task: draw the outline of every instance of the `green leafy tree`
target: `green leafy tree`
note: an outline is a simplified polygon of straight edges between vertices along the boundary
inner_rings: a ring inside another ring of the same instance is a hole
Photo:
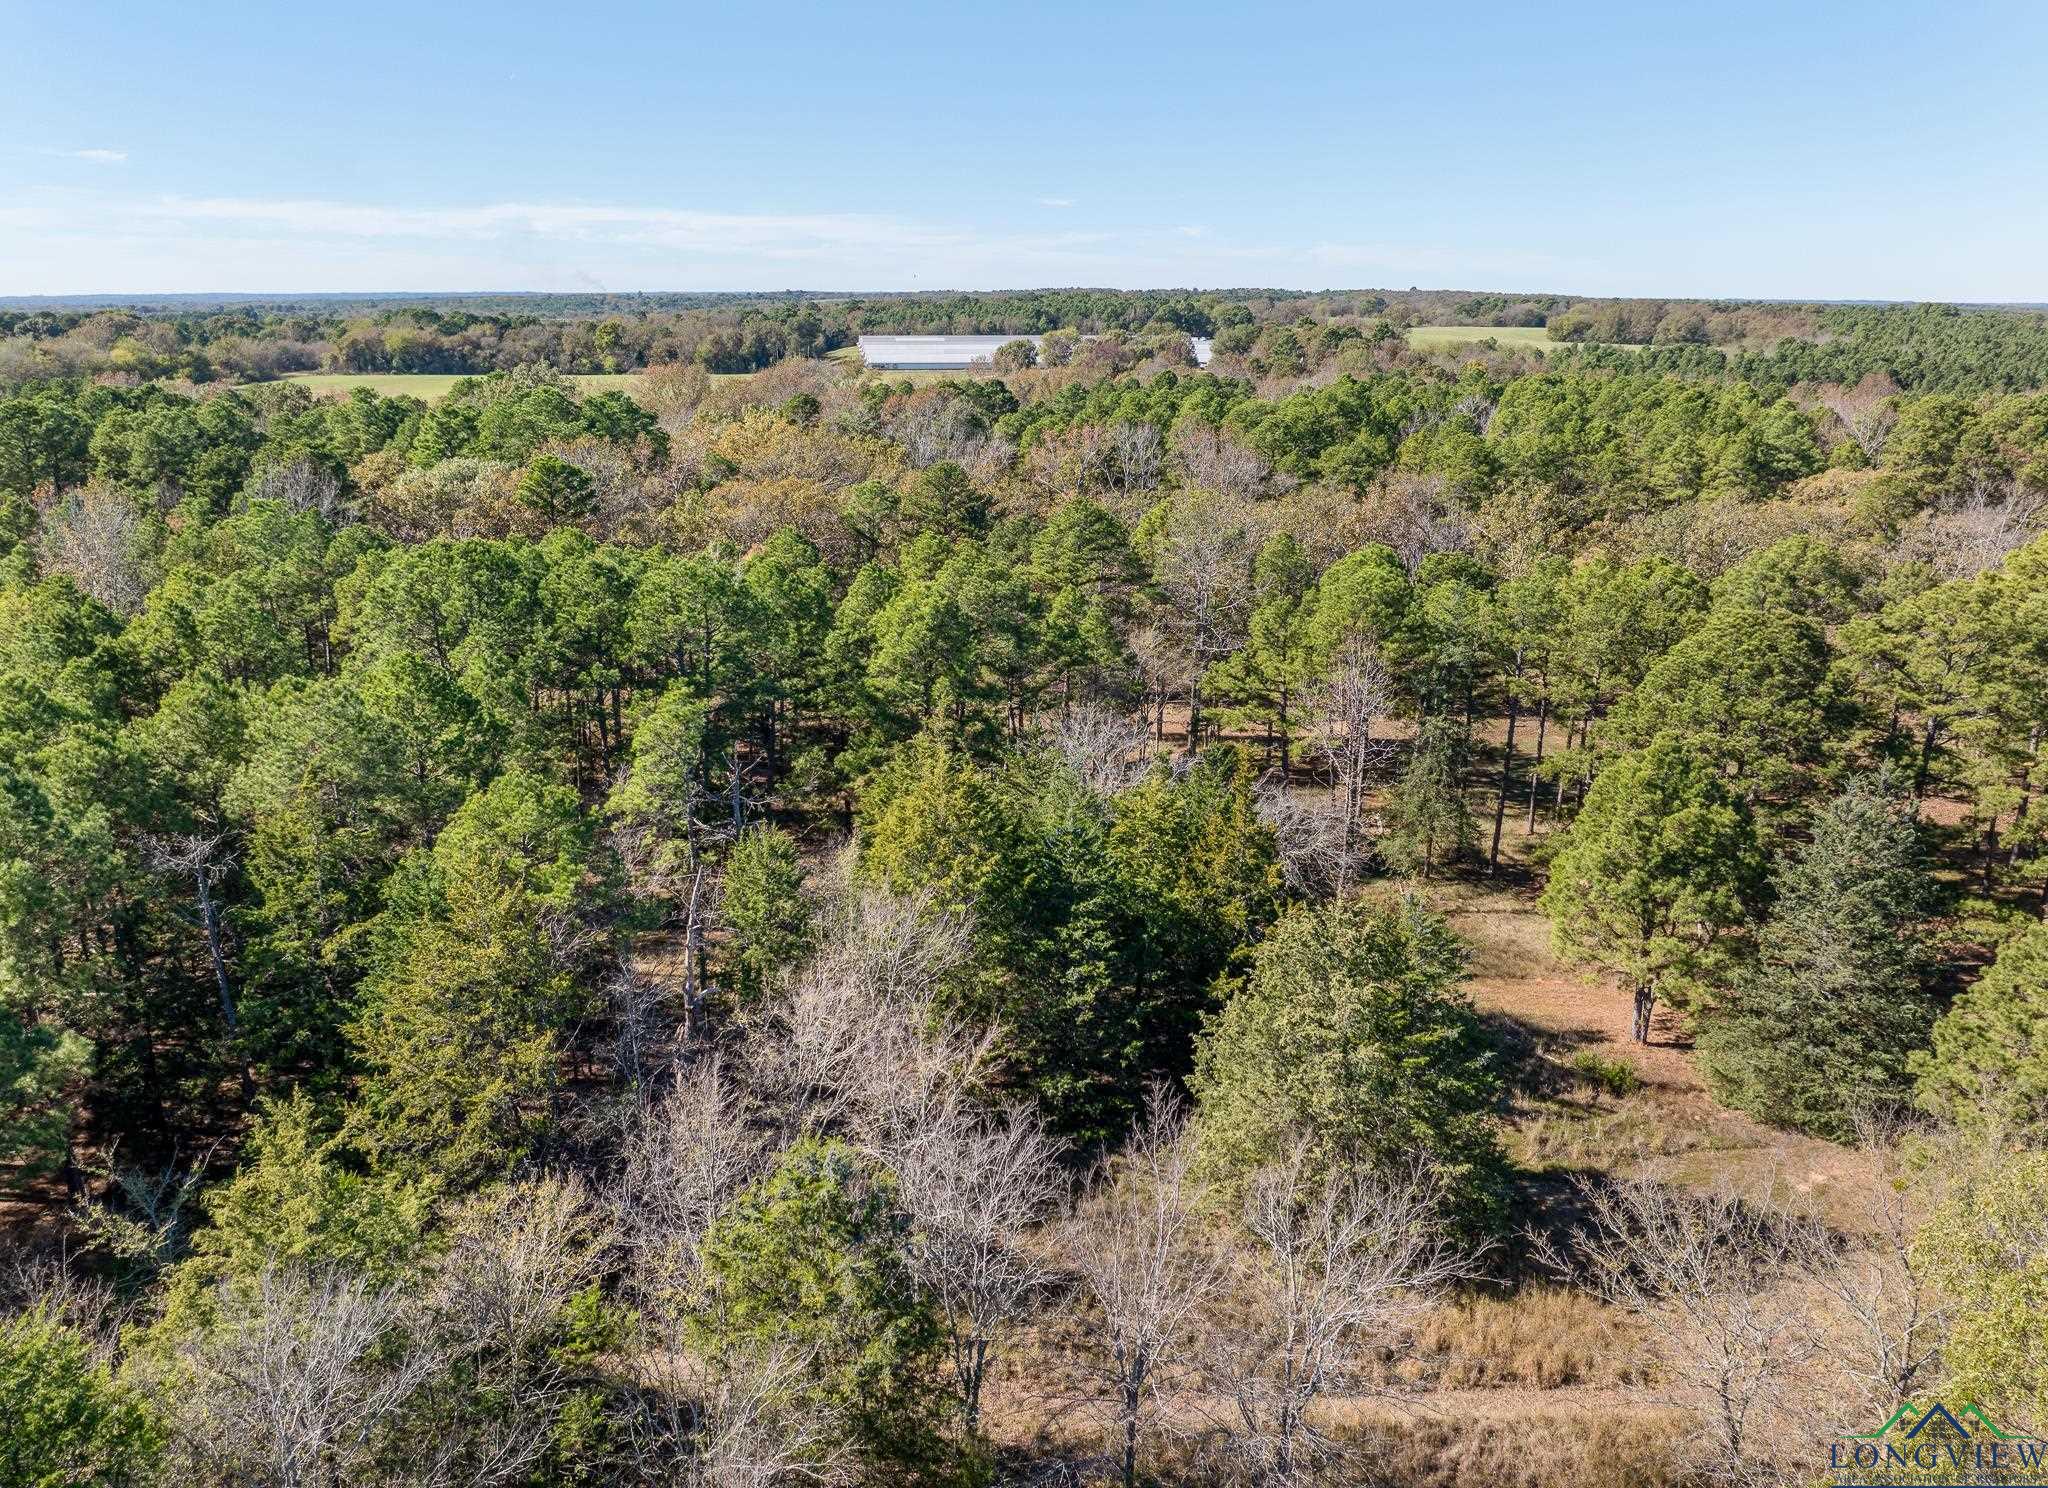
[[[438,839],[430,857],[407,870],[386,961],[366,984],[363,1009],[350,1031],[365,1068],[356,1116],[363,1143],[381,1163],[412,1161],[460,1186],[503,1171],[542,1148],[552,1130],[564,1037],[585,999],[576,973],[592,953],[579,929],[607,902],[609,879],[574,791],[513,771],[467,801]]]
[[[19,1166],[24,1178],[45,1176],[70,1160],[72,1135],[77,1116],[77,1103],[91,1059],[91,1044],[75,1031],[45,1023],[27,1025],[0,1005],[0,1162]]]
[[[2048,924],[2038,924],[2008,940],[1990,967],[1932,1027],[1932,1048],[1915,1053],[1910,1065],[1917,1077],[1919,1102],[1931,1111],[1964,1125],[2004,1124],[2033,1130],[2048,1122]]]
[[[86,1338],[40,1307],[0,1320],[0,1481],[21,1488],[137,1488],[154,1481],[163,1443],[162,1431],[139,1400],[113,1378]]]
[[[519,500],[537,513],[551,525],[574,522],[587,515],[593,507],[595,487],[591,477],[579,467],[555,455],[544,453],[533,457],[515,490]]]
[[[1748,813],[1715,769],[1679,740],[1662,737],[1601,772],[1554,861],[1542,901],[1561,952],[1593,961],[1623,976],[1634,996],[1634,1038],[1647,1043],[1655,998],[1685,1000],[1725,963],[1734,934],[1745,924],[1762,878],[1762,860]]]
[[[911,1223],[897,1202],[895,1180],[839,1142],[807,1139],[788,1149],[775,1169],[741,1194],[711,1228],[704,1243],[704,1302],[691,1327],[696,1342],[716,1364],[795,1345],[804,1364],[797,1391],[839,1413],[847,1432],[875,1472],[912,1475],[937,1465],[944,1452],[938,1432],[944,1335],[936,1311],[916,1286],[906,1255]]]
[[[725,864],[722,910],[735,942],[731,962],[734,990],[743,999],[757,996],[768,987],[777,972],[798,964],[813,944],[812,914],[802,892],[803,875],[794,840],[787,833],[772,827],[754,827],[741,834],[732,845]]]
[[[914,532],[932,532],[948,538],[977,536],[987,530],[992,514],[989,499],[975,487],[967,472],[954,462],[941,461],[917,473],[904,487],[898,507],[898,516]]]
[[[1994,584],[1958,580],[1912,593],[1850,623],[1844,631],[1845,658],[1876,702],[1890,713],[1886,743],[1907,748],[1910,757],[1915,801],[1924,798],[1945,749],[1980,705],[1982,681],[2012,640],[2005,625],[2007,599]]]
[[[421,1177],[373,1169],[340,1129],[301,1091],[287,1098],[263,1103],[234,1175],[206,1196],[207,1223],[193,1238],[194,1257],[180,1280],[180,1291],[189,1294],[193,1283],[229,1276],[253,1277],[270,1265],[336,1266],[384,1280],[398,1280],[417,1257],[430,1227],[435,1187]]]
[[[1681,738],[1698,756],[1715,762],[1740,781],[1752,805],[1797,794],[1838,744],[1848,721],[1830,675],[1832,659],[1825,633],[1817,622],[1787,610],[1716,609],[1699,629],[1680,640],[1653,666],[1607,727],[1611,742],[1623,748],[1640,747],[1661,734]]]
[[[1153,1070],[1184,1070],[1214,981],[1240,966],[1243,955],[1278,914],[1284,902],[1284,880],[1273,831],[1260,817],[1254,789],[1259,770],[1247,751],[1231,746],[1209,750],[1179,776],[1162,767],[1117,799],[1108,845],[1119,877],[1139,910],[1136,978],[1145,989],[1146,1065]]]
[[[1031,842],[1034,945],[1017,994],[1008,1001],[1003,1023],[1046,1118],[1060,1133],[1083,1145],[1112,1143],[1124,1132],[1142,1100],[1148,1037],[1162,1012],[1155,1001],[1164,989],[1148,982],[1142,953],[1146,904],[1130,893],[1110,848],[1111,809],[1066,768],[1045,766],[1018,769],[1012,781]]]
[[[2041,1244],[2041,1212],[2048,1199],[2048,1152],[2030,1150],[2000,1154],[1939,1207],[1913,1238],[1913,1257],[1924,1274],[1940,1288],[1954,1311],[1940,1357],[1951,1398],[1973,1399],[2000,1420],[2038,1424],[2048,1412],[2048,1279],[2048,1252]]]
[[[631,829],[645,834],[659,861],[674,866],[695,864],[710,794],[708,742],[712,709],[686,683],[671,683],[636,712],[625,776],[611,793],[605,810]]]
[[[1931,881],[1910,807],[1885,776],[1857,782],[1815,813],[1810,838],[1779,863],[1774,907],[1758,936],[1757,958],[1707,1020],[1699,1041],[1701,1060],[1720,1098],[1767,1121],[1836,1140],[1849,1138],[1860,1106],[1892,1096],[1903,1085],[1909,1057],[1925,1039],[1934,1008],[1924,988],[1923,922],[1930,909]]]
[[[1296,1141],[1308,1141],[1315,1166],[1324,1173],[1350,1166],[1389,1169],[1419,1156],[1443,1167],[1475,1216],[1495,1207],[1505,1167],[1494,1122],[1502,1090],[1489,1041],[1461,987],[1469,952],[1443,922],[1412,901],[1378,904],[1359,902],[1293,911],[1255,948],[1251,973],[1202,1032],[1192,1085],[1198,1104],[1199,1153],[1212,1170],[1234,1183],[1284,1156]]]
[[[1439,715],[1424,720],[1406,768],[1392,792],[1387,811],[1388,831],[1382,848],[1397,866],[1426,880],[1441,867],[1469,856],[1476,841],[1476,823],[1460,779],[1466,739],[1456,721]]]
[[[1265,542],[1253,565],[1253,605],[1245,647],[1212,666],[1208,686],[1212,695],[1228,706],[1232,720],[1262,726],[1270,744],[1277,746],[1282,772],[1289,768],[1295,710],[1311,675],[1310,602],[1316,578],[1310,557],[1293,537],[1282,533]]]
[[[1393,643],[1406,627],[1415,598],[1407,571],[1394,551],[1383,544],[1372,544],[1333,563],[1321,576],[1307,629],[1307,641],[1317,665],[1323,669],[1377,652]]]

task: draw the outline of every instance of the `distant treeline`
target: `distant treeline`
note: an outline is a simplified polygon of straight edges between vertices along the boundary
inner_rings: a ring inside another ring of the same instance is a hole
[[[820,357],[869,333],[1034,334],[1065,328],[1085,334],[1174,332],[1218,338],[1218,351],[1284,374],[1314,367],[1319,344],[1382,339],[1419,323],[1545,328],[1576,366],[1736,379],[1758,384],[1853,383],[1877,374],[1908,390],[1957,393],[2016,392],[2048,386],[2048,319],[2027,307],[1836,306],[1414,290],[1299,293],[1271,289],[1163,290],[1044,289],[1012,292],[844,295],[776,294],[304,297],[266,301],[179,299],[63,302],[0,310],[0,389],[55,376],[257,382],[292,372],[484,374],[543,364],[570,373],[620,372],[678,363],[723,373],[752,372],[787,359]]]

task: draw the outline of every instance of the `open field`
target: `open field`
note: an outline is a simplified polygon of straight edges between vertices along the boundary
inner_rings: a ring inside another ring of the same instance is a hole
[[[1553,350],[1567,343],[1551,341],[1544,327],[1497,327],[1448,325],[1411,327],[1405,334],[1410,345],[1424,350],[1478,342],[1491,339],[1502,346],[1541,351]]]
[[[317,395],[341,395],[356,387],[367,387],[382,396],[408,395],[432,402],[444,396],[467,374],[378,374],[300,373],[287,375],[283,380],[301,384]],[[586,393],[617,389],[630,392],[640,379],[639,373],[573,375],[568,379]]]

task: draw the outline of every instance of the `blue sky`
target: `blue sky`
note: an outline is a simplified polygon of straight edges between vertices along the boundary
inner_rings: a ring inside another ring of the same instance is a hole
[[[2048,301],[2048,5],[1970,3],[1293,5],[558,5],[0,2],[10,60],[0,98],[0,294],[505,289],[991,288],[1044,285],[1508,288],[1610,294]]]

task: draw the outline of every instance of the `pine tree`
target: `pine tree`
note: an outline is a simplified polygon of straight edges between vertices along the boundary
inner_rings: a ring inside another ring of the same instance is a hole
[[[1389,831],[1384,850],[1397,866],[1426,880],[1438,868],[1471,853],[1476,839],[1475,821],[1459,779],[1465,743],[1453,719],[1439,716],[1424,721],[1406,771],[1394,790],[1389,806]]]
[[[1592,960],[1625,977],[1634,997],[1633,1037],[1647,1043],[1656,997],[1686,998],[1724,964],[1734,933],[1746,920],[1762,869],[1752,822],[1719,773],[1681,741],[1666,736],[1610,765],[1600,774],[1556,858],[1542,899],[1560,952]]]
[[[1775,875],[1776,905],[1759,936],[1757,962],[1740,978],[1727,1004],[1708,1021],[1700,1039],[1701,1060],[1722,1100],[1767,1121],[1838,1141],[1850,1135],[1859,1104],[1895,1093],[1903,1083],[1910,1052],[1925,1041],[1933,1009],[1926,995],[1918,925],[1928,912],[1930,884],[1910,804],[1885,775],[1856,782],[1816,812],[1810,840],[1781,860]]]
[[[589,475],[576,465],[551,454],[542,454],[535,457],[518,483],[516,493],[520,501],[538,513],[552,525],[575,521],[588,514],[594,503],[594,484]]]

